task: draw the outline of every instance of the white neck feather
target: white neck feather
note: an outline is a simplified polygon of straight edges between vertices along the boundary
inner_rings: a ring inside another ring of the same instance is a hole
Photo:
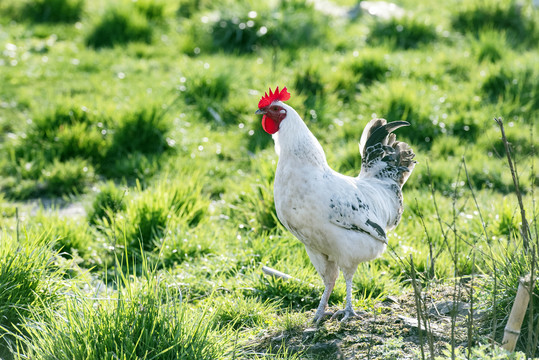
[[[318,141],[310,131],[304,122],[294,109],[283,103],[278,104],[287,110],[287,115],[282,121],[280,125],[279,130],[273,137],[276,151],[279,157],[295,158],[302,162],[309,162],[317,166],[327,166],[326,158],[323,149]]]

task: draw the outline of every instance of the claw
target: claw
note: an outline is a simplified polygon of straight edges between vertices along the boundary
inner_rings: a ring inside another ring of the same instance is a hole
[[[344,314],[344,316],[341,320],[341,322],[345,322],[351,319],[352,318],[357,318],[360,316],[352,309],[346,309],[342,310],[339,310],[333,314],[330,320],[333,320],[339,316]]]
[[[313,323],[317,325],[319,325],[322,320],[326,317],[331,316],[331,318],[333,317],[334,313],[332,312],[323,312],[320,314],[316,313],[313,319]]]

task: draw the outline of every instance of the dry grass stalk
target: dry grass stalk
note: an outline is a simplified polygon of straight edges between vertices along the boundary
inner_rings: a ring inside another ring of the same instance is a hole
[[[513,163],[511,156],[510,150],[509,143],[506,136],[502,118],[495,118],[496,123],[499,125],[506,154],[508,163],[511,173],[519,206],[521,213],[521,218],[522,223],[520,231],[523,241],[523,246],[525,251],[527,252],[529,248],[530,238],[530,231],[523,202],[518,179],[518,174],[515,169]]]

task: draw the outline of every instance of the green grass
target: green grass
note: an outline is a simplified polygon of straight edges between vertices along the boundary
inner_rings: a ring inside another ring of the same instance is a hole
[[[314,46],[322,44],[327,38],[327,32],[324,23],[327,19],[321,14],[315,11],[313,6],[302,1],[293,0],[280,2],[279,6],[269,8],[258,6],[253,9],[248,3],[225,4],[220,10],[217,18],[212,19],[209,27],[195,28],[195,33],[198,38],[206,38],[204,48],[210,51],[222,51],[239,54],[252,53],[264,48],[282,48],[294,51],[297,47]]]
[[[389,249],[380,259],[361,265],[354,279],[354,306],[365,312],[411,294],[411,255],[418,280],[426,293],[436,287],[464,289],[463,301],[470,301],[471,276],[476,286],[474,303],[486,311],[485,322],[476,324],[470,358],[500,358],[506,355],[487,346],[495,319],[498,342],[516,290],[515,281],[531,269],[531,259],[522,253],[521,219],[500,133],[492,118],[502,115],[517,168],[527,214],[531,222],[533,246],[537,246],[536,217],[539,116],[538,14],[528,3],[492,0],[443,3],[400,1],[406,16],[381,21],[364,13],[355,19],[334,17],[301,0],[256,3],[248,0],[217,2],[203,0],[149,1],[10,0],[0,3],[0,143],[0,253],[1,358],[109,358],[316,359],[309,347],[327,341],[341,341],[348,328],[335,323],[323,324],[312,343],[302,337],[324,288],[302,245],[278,223],[273,202],[273,183],[277,159],[270,136],[262,131],[259,117],[254,114],[261,95],[271,86],[287,86],[293,97],[287,102],[297,110],[324,147],[331,167],[354,177],[362,165],[357,146],[364,126],[373,116],[412,123],[396,133],[416,150],[418,163],[404,190],[405,208],[401,224],[390,234]],[[387,358],[419,357],[419,339],[411,342],[398,337],[381,347]],[[342,348],[368,359],[367,344],[377,344],[369,326],[351,324],[359,340]],[[341,276],[329,303],[333,309],[343,306],[345,290]],[[285,281],[264,276],[261,267],[271,266],[300,280]],[[447,338],[441,339],[435,355],[445,359],[454,349]],[[518,349],[529,352],[530,325],[527,317]],[[468,357],[467,348],[457,348],[456,358]],[[70,205],[85,209],[86,213],[70,213]],[[355,1],[339,0],[341,6],[355,6]]]
[[[373,45],[386,43],[396,48],[407,49],[415,48],[436,41],[438,36],[435,28],[433,24],[411,17],[405,17],[400,19],[396,18],[391,18],[390,20],[377,22],[372,28],[367,41]]]
[[[30,1],[27,0],[16,3],[11,1],[6,2],[10,13],[18,20],[24,20],[36,23],[71,23],[81,19],[85,3],[84,0],[44,0]]]
[[[533,44],[537,39],[537,25],[536,21],[533,17],[533,10],[515,1],[507,1],[489,0],[469,3],[460,10],[454,13],[451,20],[452,26],[458,31],[469,33],[479,37],[486,30],[495,30],[502,33],[505,32],[513,44],[517,46],[521,44]]]
[[[101,220],[105,218],[107,222],[111,223],[115,214],[120,211],[124,211],[126,208],[126,203],[125,198],[127,194],[127,189],[123,190],[116,186],[115,182],[109,181],[101,186],[97,191],[97,192],[91,206],[88,211],[87,217],[90,224],[96,224]]]
[[[9,356],[11,349],[15,349],[17,336],[26,335],[28,330],[24,325],[33,320],[34,316],[38,316],[46,311],[54,311],[62,296],[63,287],[61,281],[64,270],[53,261],[57,254],[51,247],[56,243],[49,239],[50,232],[43,232],[39,235],[14,237],[3,228],[0,245],[0,317],[2,321],[0,327],[0,356]]]
[[[229,349],[226,331],[217,334],[212,328],[212,319],[207,313],[186,308],[179,298],[159,286],[158,282],[152,278],[151,270],[147,269],[149,277],[147,281],[131,281],[126,278],[117,279],[122,288],[116,295],[96,300],[77,294],[66,302],[64,309],[64,316],[59,317],[54,311],[47,311],[35,320],[44,325],[39,327],[30,327],[30,336],[22,340],[28,347],[27,353],[35,359],[62,359],[85,358],[113,359],[117,358],[160,359],[214,359],[222,357]]]
[[[78,194],[95,181],[96,175],[102,175],[109,178],[131,180],[140,172],[145,160],[161,154],[171,149],[166,136],[170,129],[170,124],[163,111],[153,107],[127,112],[116,118],[106,118],[91,112],[85,106],[68,108],[61,105],[49,114],[39,115],[21,139],[15,143],[9,154],[13,161],[6,162],[4,172],[6,176],[2,185],[7,195],[17,199],[48,195],[59,196],[63,194]]]
[[[145,14],[141,13],[138,7],[130,6],[126,1],[122,4],[118,5],[110,5],[101,17],[97,19],[86,37],[86,44],[96,49],[110,47],[117,45],[123,45],[132,42],[144,42],[149,43],[152,39],[152,28],[146,16],[159,16],[159,9],[146,8],[142,8]]]

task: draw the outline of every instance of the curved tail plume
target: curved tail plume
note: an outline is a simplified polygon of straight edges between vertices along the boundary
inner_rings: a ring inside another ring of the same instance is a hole
[[[416,163],[413,159],[415,155],[413,151],[407,143],[401,142],[396,140],[396,135],[391,132],[401,127],[411,125],[405,121],[398,121],[387,123],[386,119],[372,119],[365,127],[360,142],[360,153],[362,157],[362,167],[360,175],[366,177],[389,178],[393,179],[402,187],[412,172]]]

